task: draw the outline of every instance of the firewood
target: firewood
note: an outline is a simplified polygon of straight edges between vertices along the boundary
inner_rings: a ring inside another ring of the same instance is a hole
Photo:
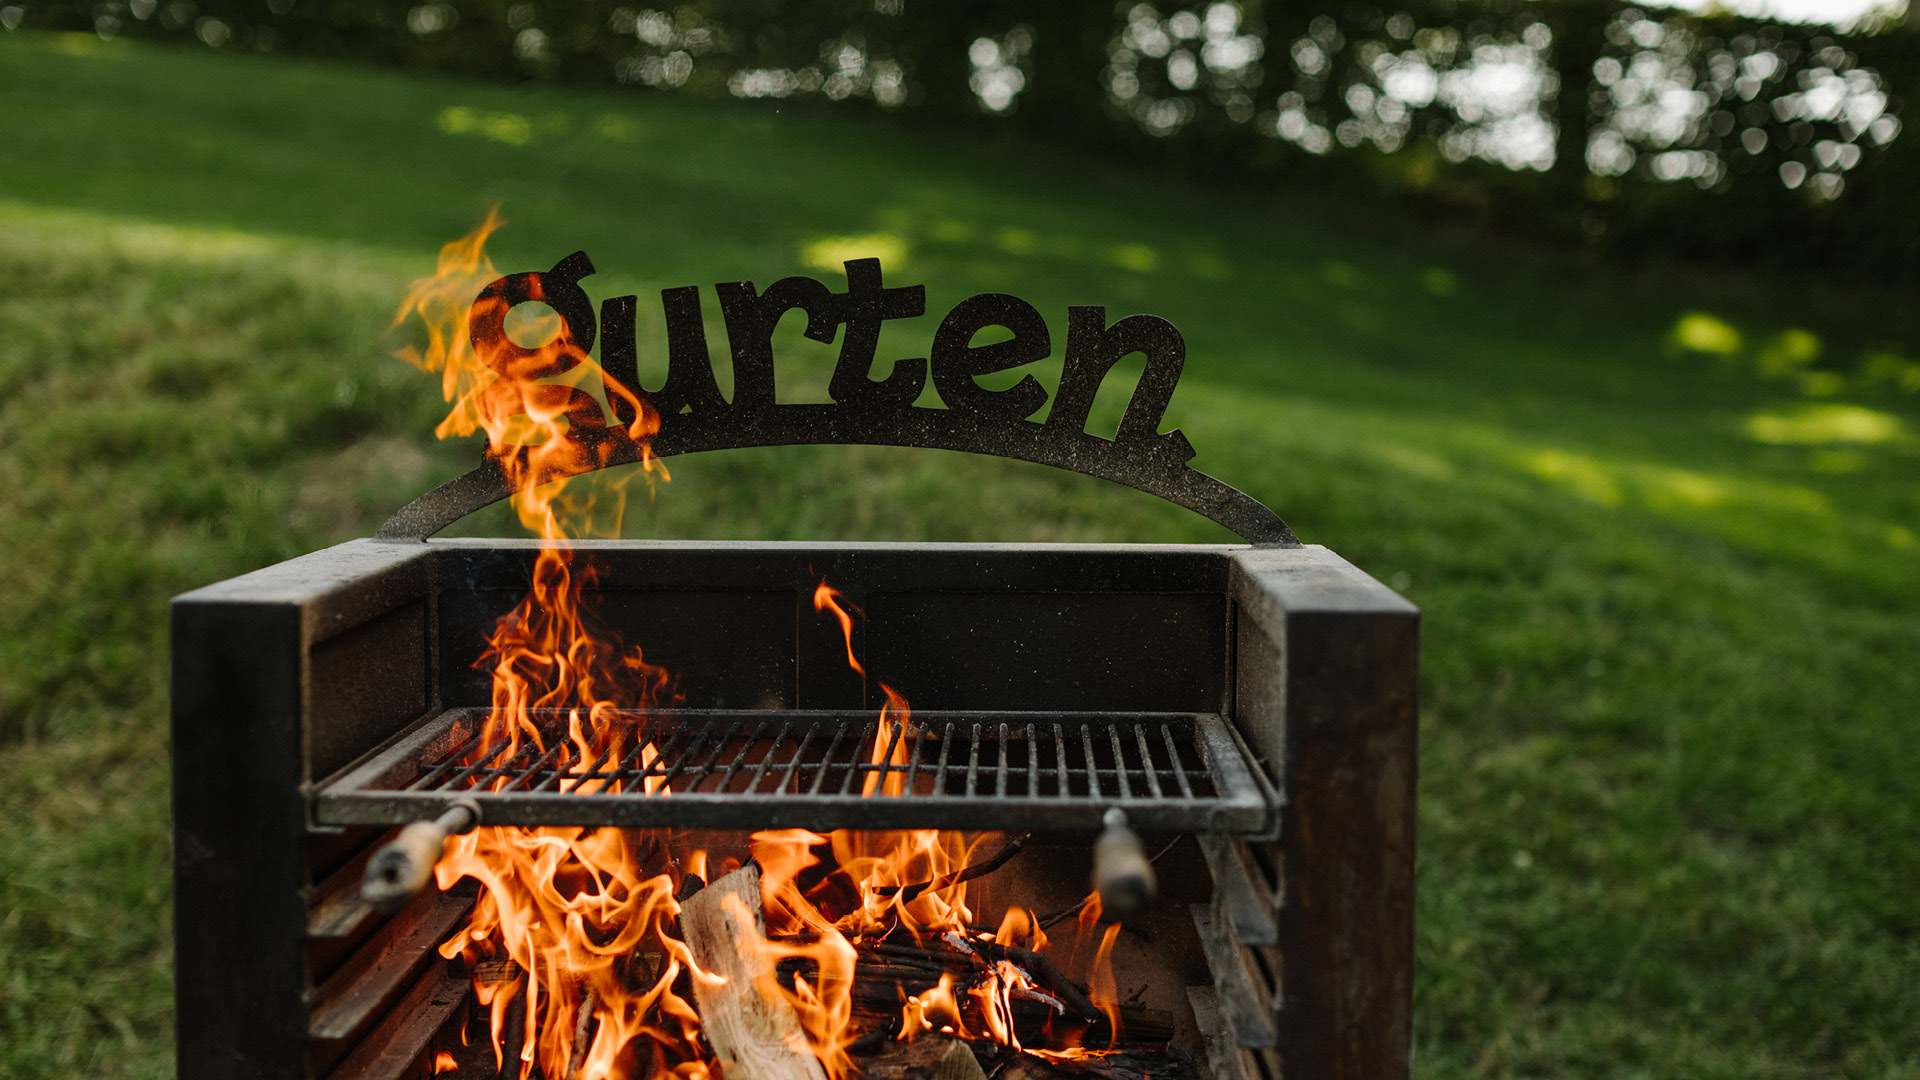
[[[975,957],[952,950],[935,950],[883,942],[863,942],[856,946],[861,952],[869,952],[888,960],[931,967],[935,970],[946,969],[968,969],[982,966]]]
[[[592,1032],[593,1013],[596,1003],[596,993],[591,989],[587,989],[578,1008],[576,1025],[569,1058],[568,1080],[577,1080],[584,1062],[586,1053],[590,1045],[589,1037]]]
[[[1063,1001],[1082,1019],[1091,1022],[1099,1021],[1103,1014],[1090,1000],[1084,987],[1070,979],[1051,959],[1039,953],[1011,945],[1003,945],[990,941],[974,941],[967,944],[994,960],[1007,960],[1020,967]]]
[[[869,1080],[986,1080],[986,1075],[968,1044],[960,1040],[931,1035],[924,1035],[910,1042],[894,1041],[862,1066],[862,1071]]]
[[[875,1027],[852,1041],[847,1048],[849,1054],[861,1057],[869,1057],[881,1052],[897,1037],[902,1025],[901,1017],[894,1015],[888,1017]]]
[[[1015,1055],[995,1080],[1179,1080],[1196,1075],[1192,1059],[1177,1049],[1170,1048],[1146,1053],[1128,1053],[1097,1056],[1079,1060],[1045,1060],[1029,1055]]]
[[[726,980],[717,986],[706,979],[693,979],[693,992],[702,1027],[728,1080],[825,1080],[825,1071],[815,1057],[804,1051],[805,1037],[797,1014],[784,998],[762,995],[759,983],[772,980],[772,966],[755,944],[765,940],[758,865],[751,863],[716,880],[683,902],[680,920],[685,941],[699,967]]]
[[[1175,1032],[1173,1014],[1167,1011],[1147,1008],[1123,1002],[1119,1008],[1120,1042],[1163,1044],[1171,1041]],[[1088,1028],[1085,1038],[1087,1045],[1104,1045],[1108,1040],[1108,1024],[1104,1020]]]
[[[522,1054],[525,1045],[526,999],[525,988],[509,1002],[501,1031],[501,1044],[498,1075],[502,1080],[520,1076],[523,1067]]]
[[[956,872],[928,881],[902,887],[883,886],[873,891],[880,896],[900,895],[903,903],[910,903],[926,892],[943,890],[993,872],[1017,855],[1031,837],[1032,833],[1023,833],[1015,837],[986,859],[966,866]]]

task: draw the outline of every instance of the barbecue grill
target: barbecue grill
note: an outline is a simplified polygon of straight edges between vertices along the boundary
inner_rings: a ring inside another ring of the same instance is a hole
[[[178,597],[172,610],[178,1065],[183,1078],[415,1076],[433,1040],[466,1009],[470,980],[434,952],[473,904],[471,893],[428,891],[392,915],[366,904],[358,890],[368,858],[399,827],[466,806],[486,825],[1021,830],[1064,836],[1083,849],[1112,809],[1145,834],[1190,838],[1212,880],[1170,884],[1166,903],[1193,900],[1186,939],[1199,975],[1179,996],[1216,1077],[1405,1077],[1409,1051],[1417,614],[1403,599],[1321,546],[1301,546],[1273,512],[1167,454],[1154,417],[1117,442],[983,414],[914,409],[852,419],[834,406],[766,405],[727,424],[694,411],[665,415],[654,453],[802,442],[876,442],[1002,454],[1104,476],[1190,507],[1242,533],[1248,545],[581,542],[572,547],[597,563],[597,618],[678,678],[675,705],[633,718],[657,757],[626,750],[568,763],[530,742],[473,754],[489,701],[487,674],[474,668],[488,629],[530,589],[536,541],[428,538],[448,523],[509,493],[504,472],[491,463],[406,507],[380,532]],[[866,612],[851,641],[870,678],[847,669],[848,641],[812,611],[812,591],[824,577]],[[871,756],[882,679],[913,700],[886,756]],[[862,797],[882,775],[901,777],[904,795]]]

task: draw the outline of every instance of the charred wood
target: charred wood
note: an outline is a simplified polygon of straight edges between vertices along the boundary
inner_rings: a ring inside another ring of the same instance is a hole
[[[1058,996],[1082,1019],[1091,1023],[1101,1019],[1102,1013],[1087,996],[1086,988],[1070,979],[1051,959],[1039,953],[1015,946],[988,941],[967,943],[990,959],[1011,961],[1031,974],[1036,980]]]
[[[986,859],[929,881],[901,887],[885,886],[874,890],[876,895],[885,896],[899,895],[903,903],[911,902],[927,891],[937,892],[988,874],[1004,865],[1018,854],[1031,837],[1032,833],[1022,833],[1011,840]]]
[[[896,1038],[901,1028],[901,1020],[899,1016],[893,1016],[855,1039],[848,1046],[848,1051],[851,1055],[863,1057],[874,1055],[886,1048],[887,1044]]]
[[[909,1042],[894,1041],[885,1046],[862,1067],[863,1074],[871,1080],[987,1080],[986,1074],[971,1047],[965,1041],[937,1036],[924,1036]]]
[[[568,1080],[578,1080],[590,1044],[589,1040],[594,1028],[593,1021],[593,1013],[596,1003],[596,993],[590,987],[585,993],[579,1006],[576,1025],[569,1060]]]

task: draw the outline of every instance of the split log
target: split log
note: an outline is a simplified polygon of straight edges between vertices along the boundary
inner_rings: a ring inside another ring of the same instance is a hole
[[[693,979],[693,992],[702,1027],[728,1080],[825,1080],[825,1072],[816,1058],[804,1051],[805,1035],[797,1015],[785,998],[762,995],[758,983],[772,980],[771,965],[757,945],[765,940],[758,865],[752,863],[718,879],[683,902],[680,920],[685,941],[700,969],[721,976],[725,981],[717,986],[704,979]]]

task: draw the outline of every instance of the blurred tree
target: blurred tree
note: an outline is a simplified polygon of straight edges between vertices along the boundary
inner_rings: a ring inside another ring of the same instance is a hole
[[[1909,195],[1920,176],[1920,146],[1901,134],[1907,89],[1920,85],[1920,37],[1912,20],[1847,32],[1720,13],[1698,15],[1610,0],[1086,0],[1035,5],[1003,0],[692,0],[656,8],[630,0],[432,0],[428,2],[251,0],[0,0],[0,28],[49,28],[372,62],[500,79],[625,84],[686,93],[862,104],[950,127],[1018,130],[1032,137],[1212,177],[1357,190],[1619,254],[1775,260],[1911,277],[1920,224]]]

